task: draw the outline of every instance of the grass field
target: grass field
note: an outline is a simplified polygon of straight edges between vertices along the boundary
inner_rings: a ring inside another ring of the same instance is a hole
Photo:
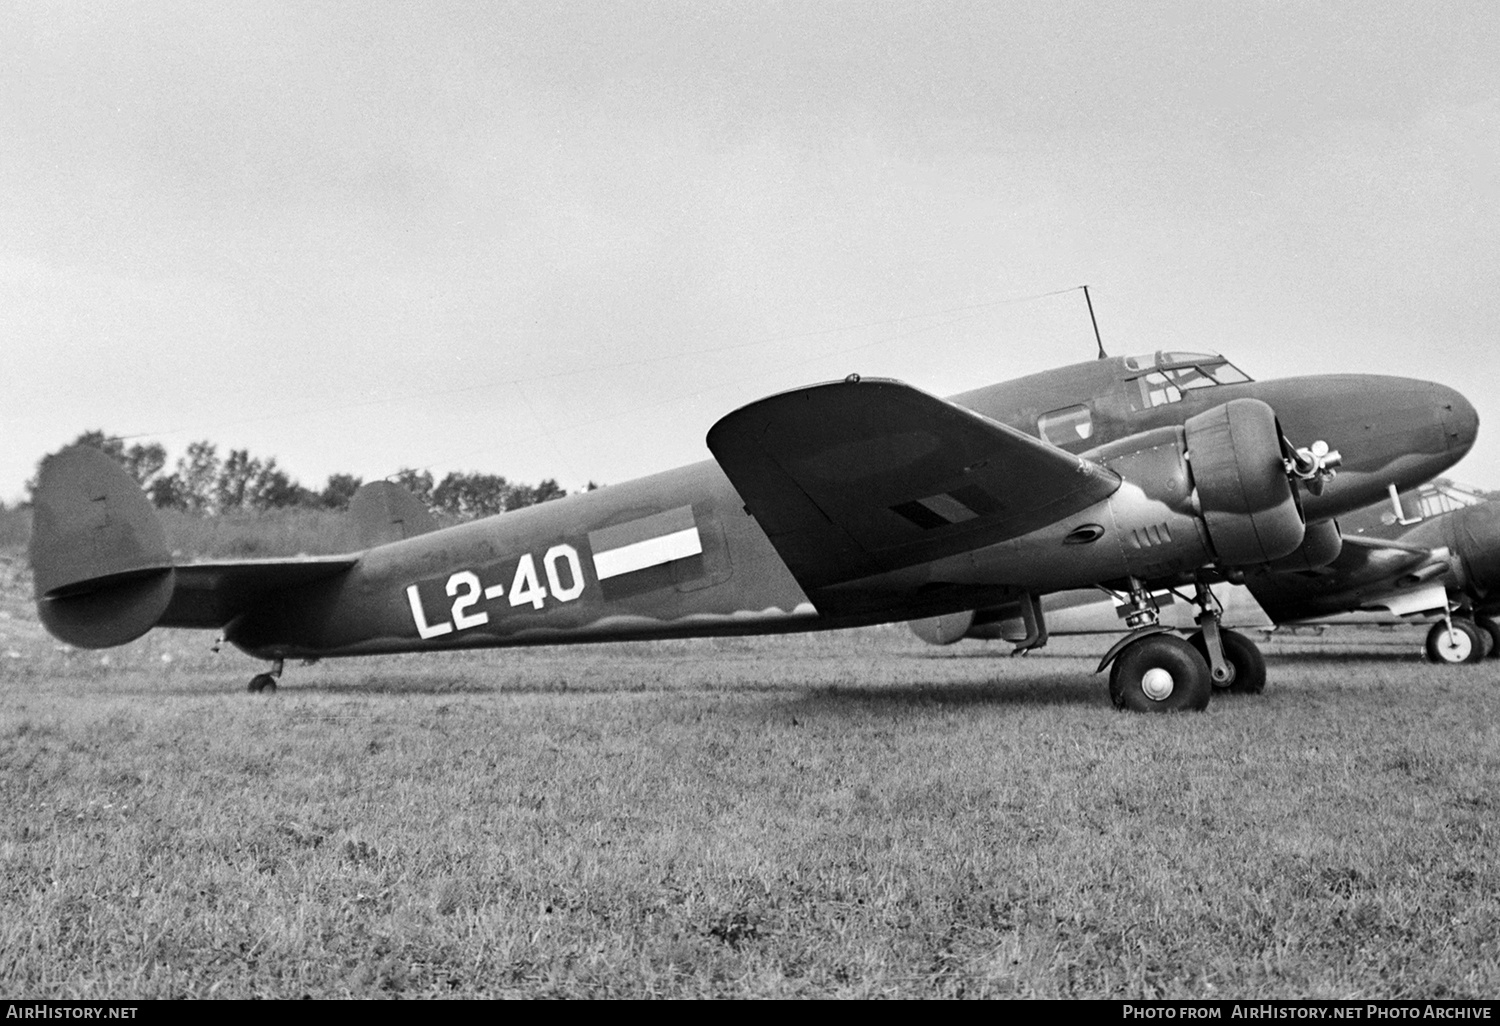
[[[239,653],[209,654],[209,634],[162,631],[109,653],[63,650],[35,622],[18,556],[0,557],[0,988],[4,997],[595,996],[1493,997],[1500,992],[1500,670],[1434,668],[1415,658],[1420,632],[1277,641],[1267,645],[1272,684],[1263,697],[1219,700],[1204,715],[1154,717],[1116,714],[1094,669],[1103,641],[1067,640],[1024,660],[975,643],[929,649],[898,627],[784,638],[545,649],[291,665],[278,695],[249,696],[243,686],[260,666]]]

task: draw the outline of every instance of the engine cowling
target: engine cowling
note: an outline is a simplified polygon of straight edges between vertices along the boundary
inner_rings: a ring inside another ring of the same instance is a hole
[[[1478,596],[1491,597],[1500,587],[1500,505],[1491,499],[1480,505],[1469,507],[1450,515],[1456,519],[1453,525],[1454,538],[1451,547],[1460,556],[1471,591]]]
[[[1282,434],[1273,410],[1261,400],[1240,398],[1198,414],[1184,422],[1185,443],[1199,509],[1219,564],[1233,567],[1263,565],[1290,555],[1304,543],[1305,527],[1302,512],[1282,458]]]
[[[1182,427],[1162,427],[1112,442],[1087,455],[1118,473],[1125,484],[1109,499],[1110,526],[1122,564],[1122,574],[1150,580],[1187,572],[1210,563],[1233,568],[1263,566],[1295,552],[1304,543],[1305,527],[1297,496],[1283,460],[1281,432],[1271,407],[1257,399],[1237,399],[1189,418]]]

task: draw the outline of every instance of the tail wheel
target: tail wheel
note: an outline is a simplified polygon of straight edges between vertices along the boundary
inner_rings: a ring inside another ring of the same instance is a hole
[[[1484,632],[1473,622],[1455,617],[1450,623],[1438,622],[1429,632],[1425,647],[1427,658],[1432,662],[1451,665],[1478,661],[1484,658],[1486,651]]]
[[[1140,712],[1200,711],[1206,708],[1213,693],[1207,661],[1191,644],[1171,634],[1153,634],[1141,638],[1130,644],[1115,660],[1111,671],[1110,688],[1111,699],[1117,708]]]
[[[1220,636],[1224,654],[1232,669],[1231,679],[1218,690],[1235,694],[1258,694],[1264,691],[1267,680],[1267,672],[1264,657],[1255,643],[1241,633],[1220,628]],[[1203,658],[1208,661],[1207,644],[1202,631],[1197,631],[1187,640]]]
[[[275,677],[268,673],[262,673],[254,676],[249,683],[248,692],[271,694],[277,691],[277,683]]]

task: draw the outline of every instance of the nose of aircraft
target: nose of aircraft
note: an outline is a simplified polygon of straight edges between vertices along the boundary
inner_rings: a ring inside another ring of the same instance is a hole
[[[1471,449],[1476,439],[1479,421],[1476,409],[1464,396],[1455,390],[1438,384],[1430,384],[1426,386],[1434,391],[1433,400],[1444,421],[1446,444],[1451,451],[1458,452],[1459,459]]]
[[[1257,393],[1273,406],[1288,437],[1299,447],[1321,439],[1342,454],[1343,462],[1336,477],[1320,496],[1304,495],[1304,510],[1309,521],[1336,516],[1380,500],[1391,483],[1402,489],[1415,486],[1447,470],[1471,449],[1477,435],[1478,417],[1474,407],[1458,391],[1443,385],[1414,379],[1374,375],[1331,375],[1284,379],[1262,383],[1265,391]]]

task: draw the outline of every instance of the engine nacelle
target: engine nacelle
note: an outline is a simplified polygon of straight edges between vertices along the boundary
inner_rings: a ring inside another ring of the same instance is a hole
[[[1098,506],[1035,533],[1013,545],[999,545],[964,558],[975,577],[1032,587],[1039,593],[1134,578],[1147,582],[1179,580],[1212,563],[1233,568],[1307,569],[1325,565],[1338,556],[1342,543],[1336,524],[1324,520],[1308,531],[1283,455],[1282,433],[1271,407],[1259,400],[1237,399],[1188,419],[1183,427],[1165,426],[1120,439],[1089,452],[1086,457],[1118,473],[1122,485]],[[912,631],[931,644],[950,644],[964,637],[1011,637],[1019,628],[1014,605],[976,611],[964,611],[913,622]]]
[[[950,614],[911,621],[909,627],[917,637],[931,645],[949,645],[969,636],[975,620],[975,611],[968,610]]]
[[[1342,550],[1342,537],[1339,529],[1334,521],[1321,521],[1306,525],[1304,539],[1301,545],[1290,554],[1275,560],[1266,565],[1265,569],[1272,571],[1308,571],[1327,566],[1338,558]]]
[[[1282,456],[1282,434],[1271,407],[1260,400],[1240,398],[1189,418],[1184,425],[1185,443],[1200,511],[1219,563],[1231,567],[1267,564],[1292,554],[1304,543],[1304,518]]]
[[[1473,598],[1487,599],[1500,591],[1500,502],[1491,500],[1426,519],[1401,537],[1401,542],[1434,549],[1447,548],[1456,559],[1450,561],[1458,572],[1457,579],[1447,582],[1465,591]]]
[[[1272,408],[1257,399],[1238,399],[1189,418],[1183,427],[1163,427],[1116,441],[1088,454],[1119,474],[1125,483],[1108,501],[1113,531],[1098,524],[1099,536],[1112,535],[1121,559],[1122,574],[1150,580],[1190,571],[1211,562],[1228,567],[1263,566],[1297,551],[1306,538],[1303,516],[1282,457],[1281,433]]]
[[[998,640],[1020,643],[1028,636],[1027,625],[1017,603],[1010,603],[999,607],[965,611],[908,622],[909,627],[916,636],[931,645],[946,646],[963,639]]]

